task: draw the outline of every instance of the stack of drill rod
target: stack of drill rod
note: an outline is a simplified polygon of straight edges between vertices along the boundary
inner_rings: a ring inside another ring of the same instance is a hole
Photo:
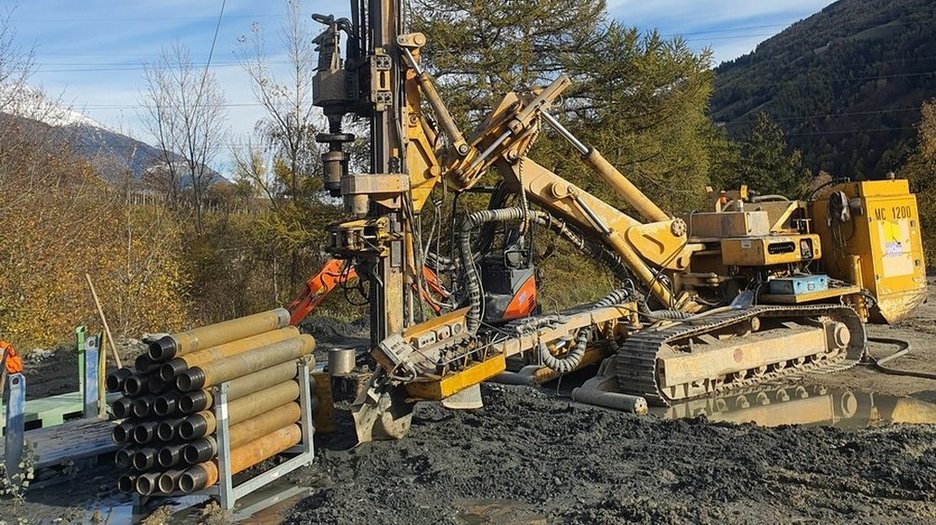
[[[148,352],[139,356],[131,368],[121,368],[106,378],[107,390],[124,394],[110,406],[113,417],[120,421],[113,430],[113,441],[124,446],[115,454],[115,462],[122,472],[117,484],[120,490],[148,495],[153,493],[194,492],[215,484],[219,479],[217,428],[212,387],[227,382],[227,410],[231,473],[238,473],[301,442],[300,381],[296,380],[299,359],[312,353],[315,345],[313,338],[288,325],[290,316],[286,309],[279,309],[162,337],[149,343]]]

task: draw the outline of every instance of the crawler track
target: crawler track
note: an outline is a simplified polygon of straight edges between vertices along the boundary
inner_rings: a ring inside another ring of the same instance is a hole
[[[848,369],[856,365],[864,355],[867,341],[864,325],[854,310],[848,307],[832,305],[806,305],[802,306],[758,306],[742,311],[731,311],[687,321],[676,322],[657,328],[651,327],[628,337],[618,350],[618,387],[624,392],[645,397],[650,404],[669,405],[673,402],[749,386],[808,371],[834,372]],[[672,399],[659,385],[658,357],[661,352],[691,338],[718,332],[737,324],[755,318],[802,322],[826,317],[845,324],[851,335],[851,340],[845,351],[819,358],[809,355],[785,363],[783,367],[771,367],[768,371],[748,370],[738,370],[729,377],[713,377],[704,379],[704,392],[691,396]]]

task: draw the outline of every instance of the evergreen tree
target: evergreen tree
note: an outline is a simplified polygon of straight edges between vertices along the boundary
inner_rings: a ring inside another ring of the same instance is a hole
[[[920,218],[926,252],[926,258],[928,265],[933,266],[936,262],[936,97],[924,103],[921,110],[921,119],[917,126],[917,143],[916,148],[899,174],[909,179],[912,189],[917,195]]]
[[[739,187],[742,183],[760,194],[779,194],[794,198],[798,198],[804,193],[811,178],[811,173],[804,165],[801,153],[797,150],[790,151],[781,128],[768,117],[766,113],[759,113],[756,117],[755,123],[750,133],[741,144],[739,167],[736,177],[728,179],[726,189]]]

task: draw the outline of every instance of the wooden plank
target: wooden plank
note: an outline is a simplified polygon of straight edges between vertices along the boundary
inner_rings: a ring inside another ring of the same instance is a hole
[[[111,432],[116,423],[111,421],[94,418],[66,421],[61,425],[28,431],[24,434],[24,439],[30,444],[36,459],[36,468],[52,466],[75,460],[97,456],[116,451],[120,447],[111,440]]]

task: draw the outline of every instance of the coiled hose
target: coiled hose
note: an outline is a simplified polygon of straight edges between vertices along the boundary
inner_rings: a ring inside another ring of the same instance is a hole
[[[551,369],[561,374],[567,373],[578,367],[584,357],[589,339],[592,333],[591,329],[584,327],[577,332],[575,346],[560,358],[552,355],[545,343],[538,344],[538,352],[541,362]],[[613,291],[593,304],[594,308],[602,308],[624,303],[632,297],[633,291],[628,288],[621,288]]]

